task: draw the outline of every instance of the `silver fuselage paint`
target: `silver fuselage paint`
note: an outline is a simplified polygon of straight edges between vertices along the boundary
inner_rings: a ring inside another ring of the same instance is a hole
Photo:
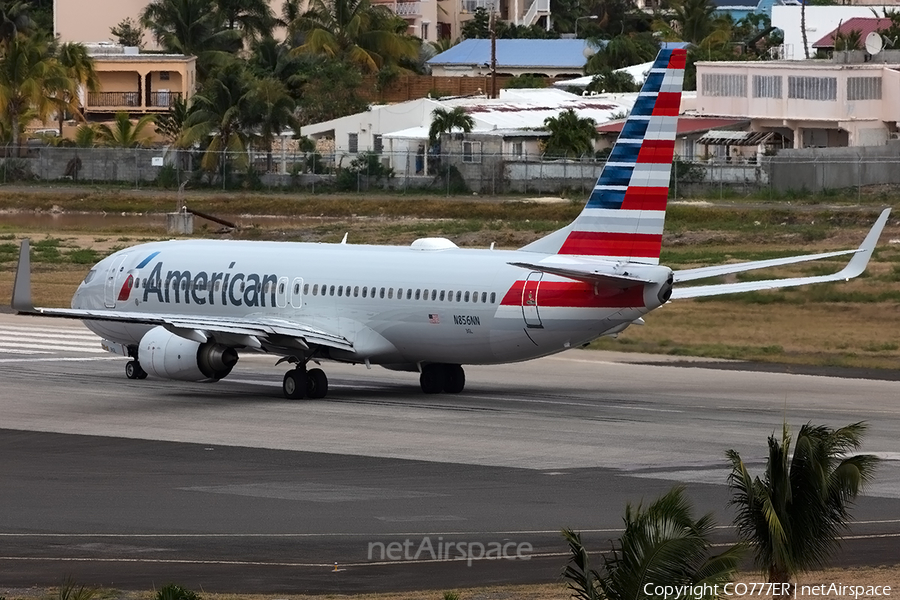
[[[540,293],[535,301],[522,291],[515,294],[516,302],[510,304],[511,288],[528,277],[530,272],[507,263],[525,259],[532,263],[548,256],[531,252],[452,248],[426,251],[409,247],[277,242],[202,240],[154,242],[121,250],[95,265],[93,278],[79,287],[72,300],[72,308],[212,317],[279,317],[343,336],[353,343],[355,352],[331,351],[331,359],[399,366],[425,362],[489,364],[526,360],[580,346],[602,335],[621,329],[659,305],[647,301],[619,307],[542,305]],[[85,325],[103,338],[126,345],[137,344],[151,326],[86,320]],[[285,284],[287,289],[246,291],[268,276],[274,286]],[[124,301],[117,298],[129,274],[139,282]],[[572,280],[534,273],[545,283],[563,284]],[[156,272],[169,296],[150,285]],[[171,273],[182,276],[184,284],[165,285]],[[344,288],[342,295],[331,294],[331,286]],[[294,294],[299,282],[300,297]],[[407,290],[415,290],[408,300]],[[427,300],[420,295],[427,289]]]

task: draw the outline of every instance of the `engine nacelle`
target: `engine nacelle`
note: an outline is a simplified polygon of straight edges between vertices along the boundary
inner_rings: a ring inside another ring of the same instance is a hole
[[[238,355],[234,348],[211,342],[201,343],[180,337],[159,326],[147,332],[142,338],[139,346],[138,359],[143,369],[149,374],[160,378],[187,381],[216,381],[228,375],[238,360]]]

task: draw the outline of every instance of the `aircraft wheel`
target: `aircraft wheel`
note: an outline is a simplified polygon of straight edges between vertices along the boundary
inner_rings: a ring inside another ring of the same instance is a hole
[[[445,383],[445,365],[441,364],[430,364],[424,366],[420,375],[420,385],[423,392],[427,394],[434,394],[439,393],[443,390]]]
[[[147,374],[142,368],[137,360],[132,360],[126,363],[125,370],[126,377],[133,380],[142,379],[147,379]]]
[[[307,386],[307,373],[303,370],[297,369],[293,369],[286,372],[283,381],[283,392],[286,399],[303,399],[305,395]]]
[[[326,375],[322,369],[315,368],[307,371],[307,383],[306,394],[308,398],[315,399],[323,398],[327,395],[328,389],[328,380]]]
[[[443,391],[447,393],[456,394],[462,392],[465,386],[465,373],[461,365],[449,364],[445,366],[445,379],[443,387]]]

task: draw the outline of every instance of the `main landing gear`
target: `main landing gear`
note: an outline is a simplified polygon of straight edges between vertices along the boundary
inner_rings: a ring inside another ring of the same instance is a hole
[[[125,367],[125,374],[128,379],[139,380],[147,379],[148,374],[143,369],[137,360],[130,360]]]
[[[304,364],[299,366],[285,373],[283,381],[283,392],[286,399],[302,399],[305,397],[312,399],[320,399],[326,397],[328,390],[328,380],[326,375],[322,369],[316,368],[307,370]]]
[[[420,376],[420,383],[422,391],[427,394],[434,394],[442,392],[456,394],[462,392],[465,386],[465,374],[461,365],[453,364],[432,363],[423,366]]]

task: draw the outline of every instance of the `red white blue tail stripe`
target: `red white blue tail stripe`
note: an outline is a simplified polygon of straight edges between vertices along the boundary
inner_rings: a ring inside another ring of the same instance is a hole
[[[619,261],[629,261],[658,265],[663,229],[686,58],[686,51],[682,49],[661,50],[649,72],[632,110],[584,209],[573,225],[558,254],[587,255]]]

